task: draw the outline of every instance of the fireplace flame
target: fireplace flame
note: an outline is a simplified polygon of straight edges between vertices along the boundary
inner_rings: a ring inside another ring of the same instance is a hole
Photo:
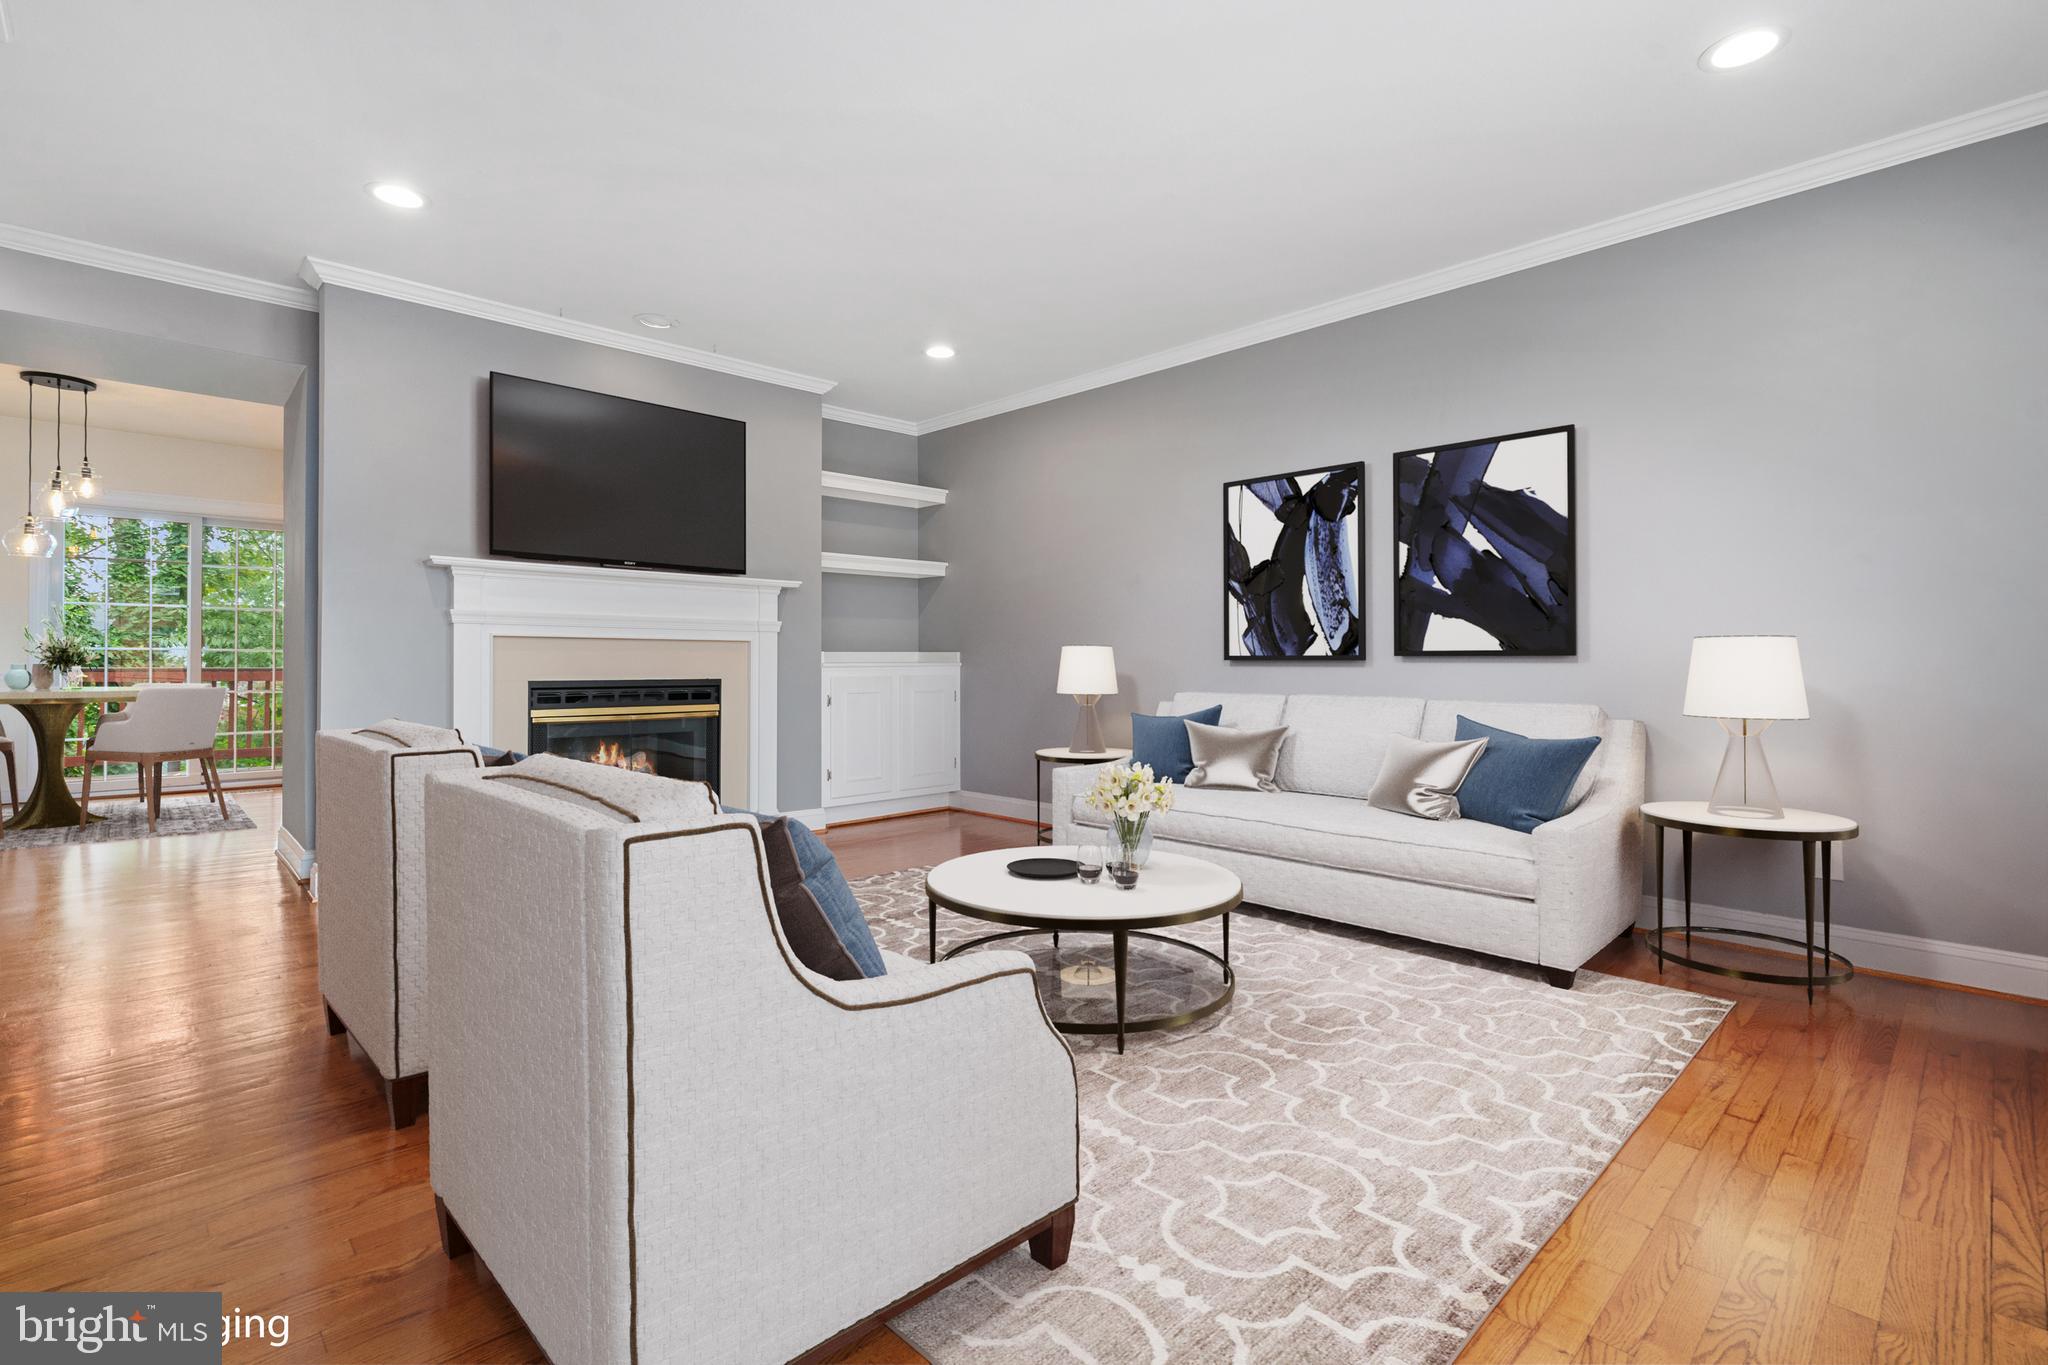
[[[654,774],[655,768],[651,757],[645,750],[637,750],[628,754],[618,742],[601,740],[588,761],[636,772]]]

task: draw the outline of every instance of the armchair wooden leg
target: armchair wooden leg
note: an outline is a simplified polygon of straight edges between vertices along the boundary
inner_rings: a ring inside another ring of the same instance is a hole
[[[343,1020],[323,998],[323,1006],[325,1013],[327,1032],[330,1036],[337,1036],[346,1032],[346,1026]]]
[[[148,804],[148,829],[153,834],[156,829],[157,822],[161,809],[162,787],[162,761],[156,761],[151,764],[150,793]]]
[[[435,1212],[445,1256],[452,1259],[468,1254],[473,1251],[473,1246],[441,1197],[435,1195]]]
[[[88,814],[94,767],[93,763],[87,762],[84,767],[82,786],[79,801],[79,826],[82,830],[88,824]],[[13,777],[13,764],[12,755],[8,754],[8,762],[10,785]],[[18,800],[16,806],[16,815],[19,816]]]
[[[1075,1225],[1075,1204],[1070,1204],[1055,1213],[1044,1229],[1030,1236],[1029,1245],[1032,1258],[1048,1269],[1057,1269],[1064,1265],[1068,1258]]]
[[[394,1130],[410,1127],[427,1107],[428,1073],[420,1073],[416,1075],[385,1080],[385,1085],[391,1125]]]
[[[1538,969],[1546,983],[1554,988],[1568,990],[1575,984],[1576,970],[1550,967],[1539,967]]]

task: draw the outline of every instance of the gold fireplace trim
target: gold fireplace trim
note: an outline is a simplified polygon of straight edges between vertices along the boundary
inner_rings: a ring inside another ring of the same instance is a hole
[[[720,715],[721,707],[716,703],[646,707],[631,706],[534,709],[529,710],[529,721],[537,724],[570,723],[596,719],[654,719],[684,717],[715,717]]]

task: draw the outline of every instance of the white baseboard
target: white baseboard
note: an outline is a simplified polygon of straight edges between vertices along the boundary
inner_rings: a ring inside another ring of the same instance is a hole
[[[953,803],[951,795],[942,791],[863,802],[852,802],[832,805],[815,812],[806,812],[819,816],[826,827],[842,823],[924,811],[943,810]]]
[[[1833,947],[1860,968],[2048,1001],[2048,956],[1971,945],[1846,925],[1838,921],[1833,925]],[[1694,924],[1713,924],[1803,940],[1804,920],[1790,917],[1694,902]],[[1646,894],[1640,924],[1648,928],[1656,923],[1656,897]],[[1683,903],[1666,899],[1665,924],[1682,923]]]
[[[275,852],[278,859],[297,880],[304,884],[310,879],[314,870],[314,856],[312,852],[302,847],[288,829],[279,826],[275,842]]]
[[[828,820],[825,810],[815,809],[791,810],[781,812],[785,817],[796,820],[814,831],[822,831],[828,827]]]
[[[1032,822],[1039,818],[1039,807],[1031,800],[970,791],[958,791],[950,795],[948,803],[956,809]],[[1043,812],[1049,824],[1050,810],[1049,805]]]

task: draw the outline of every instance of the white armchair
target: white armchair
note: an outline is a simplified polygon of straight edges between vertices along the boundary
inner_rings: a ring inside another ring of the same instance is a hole
[[[101,763],[135,763],[139,791],[148,808],[147,825],[153,832],[161,809],[163,763],[189,760],[198,764],[208,799],[218,802],[223,822],[230,817],[214,754],[220,719],[229,697],[228,689],[208,684],[153,684],[140,689],[136,700],[123,710],[103,715],[83,756],[85,767],[79,803],[79,827],[87,824],[94,766]]]
[[[423,787],[429,773],[451,767],[472,772],[481,766],[481,754],[451,729],[387,720],[362,730],[323,730],[316,736],[315,809],[320,883],[318,910],[318,974],[329,1034],[349,1033],[374,1065],[382,1081],[392,1127],[403,1128],[414,1122],[426,1101],[428,1059]]]
[[[747,816],[681,816],[648,803],[652,792],[684,785],[585,765],[586,777],[553,786],[519,779],[520,768],[435,776],[427,796],[434,1098],[431,1174],[447,1254],[478,1253],[550,1358],[561,1363],[685,1359],[736,1362],[824,1358],[931,1291],[1023,1243],[1048,1268],[1064,1263],[1078,1190],[1077,1096],[1072,1056],[1044,1017],[1027,957],[993,951],[853,982],[832,981],[798,965],[771,905],[758,828]]]

